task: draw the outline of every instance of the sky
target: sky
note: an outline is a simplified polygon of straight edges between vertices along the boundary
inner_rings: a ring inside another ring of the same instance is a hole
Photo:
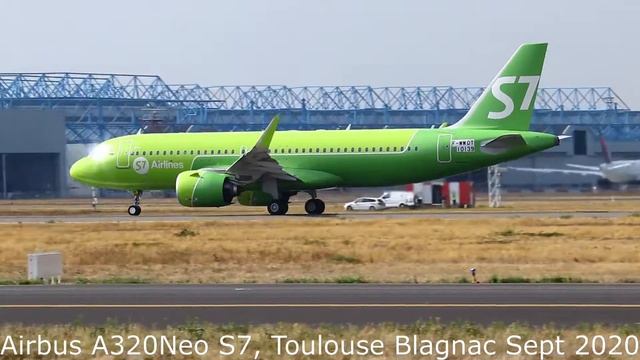
[[[632,109],[640,110],[640,25],[640,0],[539,0],[535,1],[503,0],[386,0],[236,0],[222,1],[112,0],[106,1],[68,0],[4,0],[0,28],[0,72],[48,72],[52,71],[157,74],[169,83],[198,83],[202,85],[338,85],[415,86],[420,85],[485,86],[522,42],[550,42],[541,84],[546,87],[611,86]]]

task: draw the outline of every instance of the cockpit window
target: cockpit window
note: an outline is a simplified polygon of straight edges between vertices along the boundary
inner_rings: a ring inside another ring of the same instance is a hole
[[[112,147],[107,144],[103,143],[98,145],[90,152],[89,157],[97,161],[105,159],[109,154],[113,155],[113,153],[111,148]]]

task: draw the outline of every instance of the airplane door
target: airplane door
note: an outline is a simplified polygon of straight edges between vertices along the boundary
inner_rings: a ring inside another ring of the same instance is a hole
[[[120,142],[118,148],[116,163],[116,168],[129,168],[131,159],[131,152],[133,145],[131,142]]]
[[[452,134],[439,134],[437,142],[437,161],[441,163],[446,163],[451,162],[451,146]]]

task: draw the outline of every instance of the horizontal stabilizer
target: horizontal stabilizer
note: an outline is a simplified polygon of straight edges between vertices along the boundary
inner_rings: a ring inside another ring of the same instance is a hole
[[[517,134],[510,134],[506,135],[500,136],[492,140],[486,142],[481,145],[481,150],[486,153],[495,155],[503,153],[514,149],[526,145],[526,143],[522,136]]]
[[[575,168],[593,171],[600,171],[600,168],[597,166],[591,166],[576,164],[566,164],[566,166]]]

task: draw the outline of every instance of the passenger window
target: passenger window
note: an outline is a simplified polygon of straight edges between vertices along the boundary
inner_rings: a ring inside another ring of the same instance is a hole
[[[178,155],[180,155],[180,151],[179,150],[175,153]]]
[[[345,147],[344,150],[345,153],[348,152],[348,148]]]
[[[411,147],[407,147],[407,151],[410,151],[411,149]]]
[[[404,151],[404,147],[402,145],[400,148],[400,152],[403,152]]]
[[[289,153],[291,153],[291,149],[289,147],[288,152]]]
[[[395,152],[397,151],[397,147],[394,146],[393,149],[394,153]]]
[[[316,153],[319,153],[320,151],[320,149],[318,148],[316,148]]]
[[[167,150],[163,151],[163,155],[167,155],[167,151],[165,151]]]
[[[303,148],[301,149],[302,153],[305,153],[305,148]]]
[[[389,152],[390,151],[390,147],[386,147],[386,151]]]
[[[207,155],[207,150],[204,150],[204,155]]]
[[[146,155],[146,151],[143,151],[142,154],[143,156]]]
[[[217,154],[221,154],[221,150],[219,148],[217,151]]]
[[[231,154],[234,154],[235,152],[235,150],[233,149],[231,149]]]
[[[173,151],[170,151],[170,155],[173,155]]]
[[[362,152],[362,148],[360,147],[358,147],[358,152]]]
[[[333,148],[330,148],[329,152],[332,153],[333,153]]]
[[[201,153],[201,151],[199,150],[197,150],[197,155],[200,155]]]
[[[355,148],[353,146],[351,149],[351,152],[355,152]]]
[[[228,150],[226,148],[224,151],[224,154],[228,154]]]
[[[298,153],[298,148],[296,148],[295,151],[295,153]]]
[[[415,151],[418,151],[418,147],[416,145],[414,148]]]
[[[383,152],[383,147],[379,147],[379,152]]]
[[[325,153],[326,153],[326,148],[323,148],[322,152]]]

